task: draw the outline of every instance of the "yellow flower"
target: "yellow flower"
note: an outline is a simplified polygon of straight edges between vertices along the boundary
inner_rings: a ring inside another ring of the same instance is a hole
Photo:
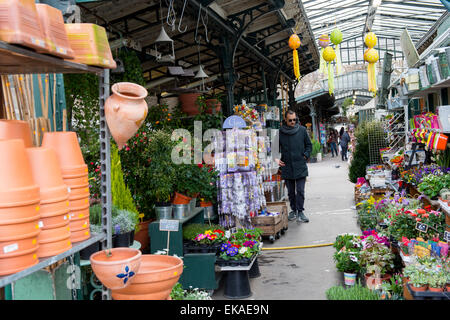
[[[208,230],[204,232],[206,233],[204,234],[208,235],[212,234],[212,231],[210,230]]]

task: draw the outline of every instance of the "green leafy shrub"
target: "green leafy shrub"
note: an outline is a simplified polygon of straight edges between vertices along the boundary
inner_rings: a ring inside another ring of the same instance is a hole
[[[139,222],[139,213],[135,205],[129,188],[125,185],[118,148],[113,142],[111,145],[111,190],[112,202],[117,208],[122,210],[126,210],[132,214],[133,223],[137,226]]]

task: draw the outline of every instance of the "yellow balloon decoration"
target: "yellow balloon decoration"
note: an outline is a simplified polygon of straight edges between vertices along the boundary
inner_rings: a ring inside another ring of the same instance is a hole
[[[330,63],[335,60],[336,56],[336,54],[334,50],[330,45],[323,50],[323,54],[322,55],[325,62],[326,60],[328,72],[328,82],[329,92],[331,96],[334,92],[334,70],[333,65]]]
[[[301,43],[300,39],[297,34],[292,34],[289,39],[289,46],[292,50],[293,48],[293,62],[294,74],[297,80],[298,79],[300,78],[300,74],[299,61],[297,47],[298,49],[301,44]]]
[[[376,46],[377,42],[377,37],[374,32],[369,32],[365,37],[365,39],[364,40],[367,47],[372,48]]]
[[[323,58],[323,53],[325,48],[329,46],[330,42],[330,39],[328,35],[326,34],[324,34],[320,36],[318,43],[321,48],[320,57],[320,65],[319,69],[321,73],[325,75],[327,73],[326,70],[326,64],[324,59]]]
[[[375,65],[379,58],[378,52],[374,48],[377,43],[377,38],[374,32],[369,32],[365,37],[364,41],[368,49],[364,53],[364,60],[369,63],[368,69],[368,87],[369,91],[374,93],[375,96],[377,91],[376,74],[376,69]]]

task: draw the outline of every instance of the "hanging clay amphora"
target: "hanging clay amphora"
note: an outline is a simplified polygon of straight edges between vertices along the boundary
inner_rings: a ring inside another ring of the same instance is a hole
[[[147,115],[148,109],[146,101],[144,100],[148,93],[144,87],[133,83],[125,82],[113,84],[112,89],[113,94],[108,98],[105,104],[105,114],[107,123],[111,133],[119,148],[122,149],[125,144],[138,130],[143,123]]]

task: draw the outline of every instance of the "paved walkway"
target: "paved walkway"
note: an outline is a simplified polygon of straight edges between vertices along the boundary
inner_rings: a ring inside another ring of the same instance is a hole
[[[360,233],[360,231],[356,223],[355,211],[350,208],[354,205],[353,198],[353,185],[348,179],[348,164],[337,158],[332,158],[328,154],[321,163],[309,164],[309,175],[306,185],[306,192],[305,213],[310,218],[310,223],[289,222],[289,228],[283,236],[272,244],[268,241],[264,241],[264,247],[277,247],[310,245],[333,242],[338,234],[346,232]],[[261,276],[250,281],[252,296],[246,300],[292,300],[321,300],[326,299],[325,290],[341,282],[341,274],[337,272],[332,256],[335,249],[331,246],[325,247],[276,251],[264,251],[258,259]],[[223,281],[221,287],[213,293],[212,299],[223,299]]]

